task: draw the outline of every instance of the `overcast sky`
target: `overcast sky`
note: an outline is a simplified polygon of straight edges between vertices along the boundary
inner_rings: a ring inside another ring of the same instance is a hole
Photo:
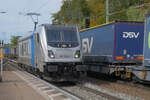
[[[46,23],[51,23],[52,20],[51,15],[56,12],[59,11],[62,4],[62,0],[1,0],[0,7],[0,12],[5,11],[6,12],[7,12],[6,14],[2,14],[0,13],[0,39],[3,39],[8,41],[9,40],[11,36],[18,35],[23,35],[27,33],[29,31],[33,30],[33,23],[30,17],[28,16],[24,16],[25,13],[34,12],[40,13],[42,15],[39,18],[39,24]]]

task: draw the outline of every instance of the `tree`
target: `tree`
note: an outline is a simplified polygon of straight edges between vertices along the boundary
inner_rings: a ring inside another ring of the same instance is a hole
[[[57,24],[74,25],[79,25],[80,27],[84,27],[85,25],[85,19],[90,19],[90,27],[101,24],[105,23],[106,15],[106,0],[65,0],[59,12],[56,13],[53,17],[53,24]],[[129,21],[127,20],[134,21],[143,21],[144,17],[144,13],[145,15],[148,11],[150,14],[150,8],[148,3],[150,3],[150,0],[109,0],[109,13],[110,13],[109,17],[109,21],[119,20],[120,21]],[[141,5],[145,5],[143,6],[141,7]],[[133,7],[137,7],[136,9]],[[140,8],[138,8],[139,6]]]
[[[90,13],[90,10],[88,5],[88,1],[86,0],[68,0],[64,1],[60,11],[57,13],[53,15],[53,24],[58,24],[73,25],[80,25],[83,21],[85,18],[85,17],[89,17]]]
[[[90,17],[91,21],[90,24],[91,22],[90,27],[104,23],[105,23],[105,18],[106,14],[104,13],[106,13],[105,8],[105,2],[104,2],[101,0],[90,0],[89,2],[90,12],[91,10],[90,14],[91,16]]]
[[[19,36],[12,36],[11,39],[11,46],[17,46],[19,38],[21,37]]]
[[[126,20],[131,21],[144,21],[145,17],[145,14],[143,10],[141,12],[140,9],[133,9],[133,7],[130,7],[128,11],[126,12],[127,16],[128,19]]]

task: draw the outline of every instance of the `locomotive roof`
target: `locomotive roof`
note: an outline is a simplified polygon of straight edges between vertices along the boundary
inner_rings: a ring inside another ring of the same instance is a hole
[[[58,30],[56,29],[61,30],[65,30],[63,29],[68,30],[77,28],[75,27],[77,26],[73,26],[59,25],[55,25],[47,24],[43,24],[38,27],[44,26],[44,27],[47,31],[49,29],[53,29]],[[24,40],[28,38],[32,35],[33,35],[33,33],[37,32],[35,31],[31,31],[29,32],[28,33],[28,34],[19,38],[19,42],[20,41]]]
[[[63,29],[61,30],[66,29],[64,30],[69,29],[75,29],[76,27],[77,26],[72,26],[60,25],[56,25],[46,24],[42,24],[42,26],[44,26],[46,30],[49,29],[57,29],[55,30],[60,29],[58,30]]]
[[[22,41],[22,40],[26,39],[31,36],[33,32],[31,31],[29,32],[28,33],[28,34],[24,36],[20,37],[18,41]]]

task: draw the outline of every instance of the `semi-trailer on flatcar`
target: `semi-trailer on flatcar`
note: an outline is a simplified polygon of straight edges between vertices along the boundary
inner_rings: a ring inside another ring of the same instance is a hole
[[[32,32],[27,36],[21,37],[18,42],[19,55],[18,60],[18,64],[25,67],[29,70],[31,70],[37,73],[44,74],[50,76],[57,77],[55,76],[60,76],[60,77],[65,74],[68,73],[74,74],[78,76],[80,74],[76,73],[79,72],[84,68],[80,68],[81,60],[82,60],[81,47],[80,36],[78,31],[78,27],[74,26],[56,26],[47,24],[43,24],[38,27],[36,31]]]
[[[144,56],[143,61],[143,65],[142,66],[138,66],[134,67],[133,72],[138,78],[140,81],[144,81],[148,82],[146,81],[150,82],[150,15],[149,13],[146,17],[145,24],[145,32],[144,41],[143,56]]]
[[[86,29],[84,29],[80,31],[82,42],[83,59],[84,63],[90,65],[89,71],[97,72],[101,73],[114,75],[120,77],[127,79],[130,79],[134,77],[134,76],[138,77],[136,73],[133,73],[133,69],[138,65],[142,65],[143,56],[143,52],[144,32],[144,23],[142,22],[138,22],[120,21],[116,21],[111,23]]]

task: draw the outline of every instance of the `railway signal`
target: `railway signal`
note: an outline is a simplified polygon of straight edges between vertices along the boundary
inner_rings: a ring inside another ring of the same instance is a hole
[[[1,52],[0,56],[1,62],[1,66],[0,70],[1,68],[0,73],[0,82],[2,82],[2,77],[3,65],[3,54],[2,49],[4,41],[2,40],[0,40],[0,44]]]

